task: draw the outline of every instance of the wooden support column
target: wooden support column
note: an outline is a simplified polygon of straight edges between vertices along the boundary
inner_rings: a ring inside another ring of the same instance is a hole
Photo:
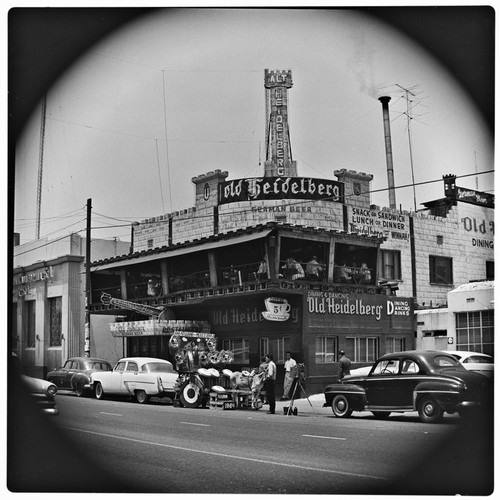
[[[333,236],[331,236],[330,239],[330,247],[328,265],[328,271],[327,282],[332,283],[334,278],[335,256],[335,240]]]
[[[214,287],[218,286],[217,274],[216,257],[214,251],[208,251],[209,275],[210,273],[210,287]]]
[[[167,268],[167,261],[168,260],[164,259],[160,261],[161,277],[163,295],[170,293],[169,288],[169,282]]]
[[[121,293],[121,297],[125,300],[127,300],[127,287],[126,272],[126,268],[120,268],[120,273]]]

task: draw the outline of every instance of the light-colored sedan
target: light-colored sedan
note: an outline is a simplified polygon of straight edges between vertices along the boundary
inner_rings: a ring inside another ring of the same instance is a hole
[[[95,372],[91,374],[91,385],[97,399],[102,399],[107,395],[132,397],[139,403],[146,403],[150,397],[169,397],[173,399],[175,395],[174,387],[178,377],[177,373],[170,362],[159,358],[141,357],[127,357],[119,360],[112,371]]]
[[[468,351],[451,351],[447,350],[446,353],[452,355],[468,370],[475,371],[492,378],[494,375],[494,358],[486,354]]]

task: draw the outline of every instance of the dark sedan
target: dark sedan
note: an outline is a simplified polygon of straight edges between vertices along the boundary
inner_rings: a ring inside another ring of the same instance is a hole
[[[113,366],[107,361],[99,358],[83,357],[73,357],[67,359],[63,366],[52,371],[47,374],[47,380],[55,384],[60,389],[66,389],[73,390],[79,396],[83,396],[90,387],[90,375],[95,372],[100,371],[111,371]]]
[[[417,411],[422,422],[438,422],[445,412],[450,413],[458,412],[462,416],[467,416],[482,408],[491,409],[492,382],[483,375],[466,370],[454,357],[443,352],[431,351],[406,351],[384,355],[375,362],[368,375],[350,377],[324,388],[325,400],[324,406],[331,406],[335,417],[349,417],[353,411],[370,411],[378,418],[386,418],[393,412],[406,412]]]

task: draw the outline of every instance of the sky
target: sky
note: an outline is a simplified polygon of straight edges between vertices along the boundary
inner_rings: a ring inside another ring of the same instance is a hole
[[[406,210],[423,209],[422,203],[443,197],[443,174],[469,175],[457,181],[458,186],[494,193],[493,171],[493,141],[483,116],[462,85],[437,58],[403,33],[362,11],[347,9],[179,9],[157,9],[114,31],[83,53],[47,91],[44,141],[40,142],[41,108],[36,106],[15,146],[13,226],[23,244],[36,238],[37,186],[41,143],[43,147],[40,236],[55,239],[75,231],[85,237],[87,198],[92,200],[92,237],[130,241],[130,223],[195,206],[192,178],[216,169],[229,172],[228,179],[263,176],[265,121],[264,69],[292,69],[293,85],[289,92],[289,117],[291,148],[299,176],[335,179],[334,170],[344,169],[373,174],[371,203],[388,207],[386,152],[380,96],[390,96],[391,139],[397,207]]]

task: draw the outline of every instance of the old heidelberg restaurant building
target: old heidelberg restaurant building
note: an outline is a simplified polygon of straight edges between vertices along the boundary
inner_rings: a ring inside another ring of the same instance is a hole
[[[370,363],[383,353],[418,348],[415,309],[423,307],[446,307],[448,293],[458,284],[493,278],[493,209],[490,197],[486,203],[459,196],[454,176],[444,178],[445,198],[426,205],[426,211],[412,213],[370,205],[370,183],[373,175],[343,169],[334,171],[335,179],[301,178],[291,154],[288,115],[289,94],[292,86],[292,71],[265,71],[264,83],[266,103],[266,157],[261,178],[230,179],[227,171],[214,170],[191,179],[195,186],[195,207],[142,221],[133,225],[133,248],[130,254],[91,262],[90,327],[90,356],[101,356],[100,347],[114,341],[120,354],[170,358],[168,342],[175,329],[202,330],[216,335],[219,348],[233,352],[232,370],[256,367],[264,353],[272,352],[278,367],[278,385],[283,377],[286,350],[305,366],[308,392],[322,389],[336,375],[339,348],[345,350],[355,366]],[[164,310],[160,317],[150,312]]]

